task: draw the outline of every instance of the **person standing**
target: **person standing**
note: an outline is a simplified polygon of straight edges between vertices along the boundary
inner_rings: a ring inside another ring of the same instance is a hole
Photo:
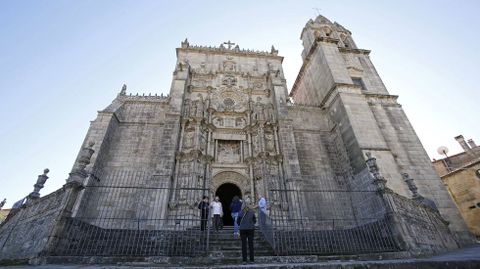
[[[254,263],[254,231],[255,227],[256,219],[254,212],[246,203],[242,203],[242,209],[239,215],[240,216],[237,220],[239,225],[240,235],[241,240],[242,244],[242,255],[243,263],[247,263],[247,244],[248,242],[249,256],[250,263]]]
[[[209,200],[208,196],[203,196],[203,198],[201,202],[199,203],[198,208],[199,209],[201,210],[201,228],[200,226],[201,231],[203,231],[205,230],[207,226],[207,222],[209,217],[209,208],[210,208],[209,204]]]
[[[239,236],[239,227],[237,221],[240,211],[241,211],[242,203],[239,198],[238,196],[234,196],[230,205],[231,214],[234,224],[234,236]]]
[[[258,204],[259,211],[260,225],[265,225],[267,213],[267,206],[266,199],[262,196],[261,195]]]
[[[214,230],[218,232],[219,229],[221,224],[222,219],[221,218],[223,215],[223,210],[222,205],[220,201],[218,196],[216,196],[214,201],[211,205],[213,217],[213,222]]]

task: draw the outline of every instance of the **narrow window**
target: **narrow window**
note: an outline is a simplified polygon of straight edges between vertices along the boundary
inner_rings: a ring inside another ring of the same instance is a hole
[[[364,84],[362,79],[360,78],[356,78],[352,77],[353,84],[359,86],[360,86],[362,91],[366,91],[367,90]]]

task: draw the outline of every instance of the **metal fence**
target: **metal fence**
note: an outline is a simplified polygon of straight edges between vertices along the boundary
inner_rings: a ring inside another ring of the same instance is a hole
[[[89,183],[80,195],[80,204],[75,207],[72,217],[66,218],[53,255],[80,256],[188,256],[196,256],[205,254],[208,250],[209,221],[206,230],[200,231],[200,210],[196,207],[203,194],[207,194],[207,190],[203,188],[177,188],[173,191],[167,178],[144,171],[126,171],[122,170],[98,175],[91,178]],[[169,197],[175,193],[181,193],[180,197],[187,197],[188,199],[178,200],[173,203],[169,203]]]
[[[297,255],[314,254],[318,255],[337,254],[345,254],[394,251],[399,250],[395,243],[383,202],[378,194],[371,190],[355,191],[343,189],[327,190],[289,190],[273,189],[269,191],[269,196],[274,199],[270,204],[268,212],[259,211],[259,228],[265,239],[270,243],[276,254],[281,255]]]

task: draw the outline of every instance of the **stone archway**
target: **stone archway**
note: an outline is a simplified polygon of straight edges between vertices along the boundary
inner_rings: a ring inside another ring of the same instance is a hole
[[[224,225],[232,225],[230,213],[229,208],[230,202],[234,195],[228,193],[240,194],[239,196],[243,199],[251,200],[251,191],[250,180],[244,175],[240,173],[232,171],[222,171],[213,175],[212,182],[211,181],[210,191],[212,198],[217,194],[221,194],[219,190],[223,193],[225,191],[224,195],[226,195],[223,200],[221,197],[222,205],[224,209]],[[239,190],[235,190],[236,187]]]
[[[217,189],[223,184],[227,183],[231,183],[239,187],[241,192],[244,197],[250,196],[251,191],[250,180],[244,175],[240,173],[232,171],[222,171],[213,175],[211,184],[210,189],[211,194],[214,195]]]
[[[224,216],[223,214],[223,224],[226,226],[233,226],[233,220],[231,216],[231,211],[229,207],[230,204],[234,196],[239,196],[237,197],[242,198],[242,194],[240,189],[237,185],[230,183],[225,183],[218,187],[218,188],[215,193],[215,196],[219,196],[220,200],[222,204]]]

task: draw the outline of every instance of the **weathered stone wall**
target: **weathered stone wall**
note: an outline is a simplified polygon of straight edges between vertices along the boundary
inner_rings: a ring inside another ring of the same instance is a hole
[[[55,226],[60,217],[59,214],[66,204],[68,192],[64,189],[60,189],[52,193],[20,208],[16,213],[0,226],[0,260],[9,259],[28,259],[36,257],[45,249],[50,238],[52,237]]]
[[[458,248],[459,246],[454,237],[449,229],[448,224],[442,217],[442,216],[428,208],[421,205],[414,201],[394,193],[391,193],[391,203],[396,220],[397,225],[399,225],[404,241],[408,246],[408,250],[415,255],[433,253],[450,249]]]
[[[330,131],[329,130],[328,122],[326,120],[325,113],[320,109],[316,107],[292,106],[288,108],[289,118],[293,119],[293,124],[295,141],[295,145],[297,149],[301,172],[302,176],[312,178],[328,178],[333,179],[333,175],[331,170],[329,158],[327,151],[322,140],[322,133]],[[311,184],[315,184],[315,182],[310,182]]]

